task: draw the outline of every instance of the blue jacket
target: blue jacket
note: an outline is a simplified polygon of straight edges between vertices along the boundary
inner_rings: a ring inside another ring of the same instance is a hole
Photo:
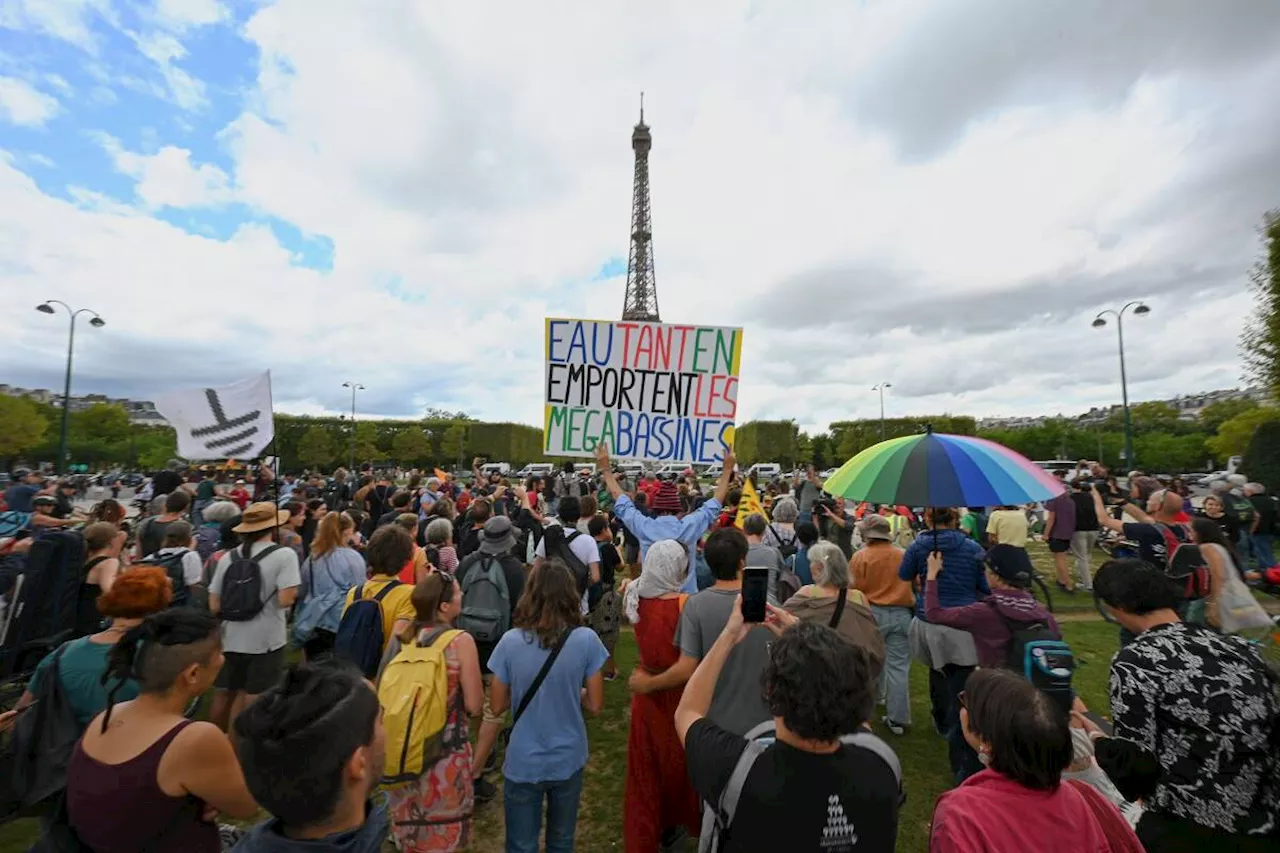
[[[934,550],[942,551],[944,568],[937,580],[939,603],[942,607],[961,607],[971,604],[991,593],[984,572],[984,551],[977,543],[958,530],[946,529],[936,531],[922,530],[905,552],[898,572],[901,579],[908,582],[917,581],[919,591],[924,591],[928,556]],[[919,593],[916,597],[916,616],[925,622],[925,596]]]
[[[377,853],[381,851],[389,830],[389,813],[383,797],[369,803],[366,822],[357,829],[315,840],[300,840],[288,838],[283,833],[280,821],[274,817],[256,826],[233,848],[233,853]]]

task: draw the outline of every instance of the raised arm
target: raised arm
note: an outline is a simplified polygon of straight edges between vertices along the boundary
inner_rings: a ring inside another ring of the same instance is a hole
[[[603,441],[598,441],[595,450],[595,455],[597,466],[597,470],[601,473],[603,481],[612,498],[616,501],[624,492],[621,488],[612,470],[607,447]]]
[[[1091,486],[1091,491],[1093,498],[1096,515],[1100,525],[1105,528],[1117,532],[1123,532],[1123,521],[1113,518],[1107,511],[1101,495],[1095,486]]]
[[[715,499],[723,506],[727,498],[736,465],[736,459],[732,449],[727,449],[723,459],[723,469],[719,478],[714,495]]]

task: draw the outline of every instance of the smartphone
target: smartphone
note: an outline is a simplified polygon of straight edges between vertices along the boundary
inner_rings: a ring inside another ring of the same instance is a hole
[[[744,621],[751,623],[764,623],[766,616],[766,608],[769,572],[768,568],[746,568],[743,573],[742,592],[742,610]]]

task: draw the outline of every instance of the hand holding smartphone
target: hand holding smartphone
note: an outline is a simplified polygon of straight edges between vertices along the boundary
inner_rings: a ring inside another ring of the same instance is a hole
[[[766,606],[767,602],[769,569],[765,568],[747,568],[743,571],[742,594],[742,613],[744,621],[748,623],[764,623],[767,612]]]

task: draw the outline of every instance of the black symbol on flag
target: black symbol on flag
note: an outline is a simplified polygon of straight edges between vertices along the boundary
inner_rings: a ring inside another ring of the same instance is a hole
[[[219,436],[205,442],[206,449],[218,451],[220,456],[229,458],[237,457],[252,449],[252,442],[244,443],[260,431],[254,423],[262,412],[256,410],[229,420],[225,414],[217,393],[214,389],[205,389],[205,394],[215,421],[212,425],[191,430],[191,438],[202,438],[206,436]],[[247,429],[236,431],[247,425],[251,425]]]

